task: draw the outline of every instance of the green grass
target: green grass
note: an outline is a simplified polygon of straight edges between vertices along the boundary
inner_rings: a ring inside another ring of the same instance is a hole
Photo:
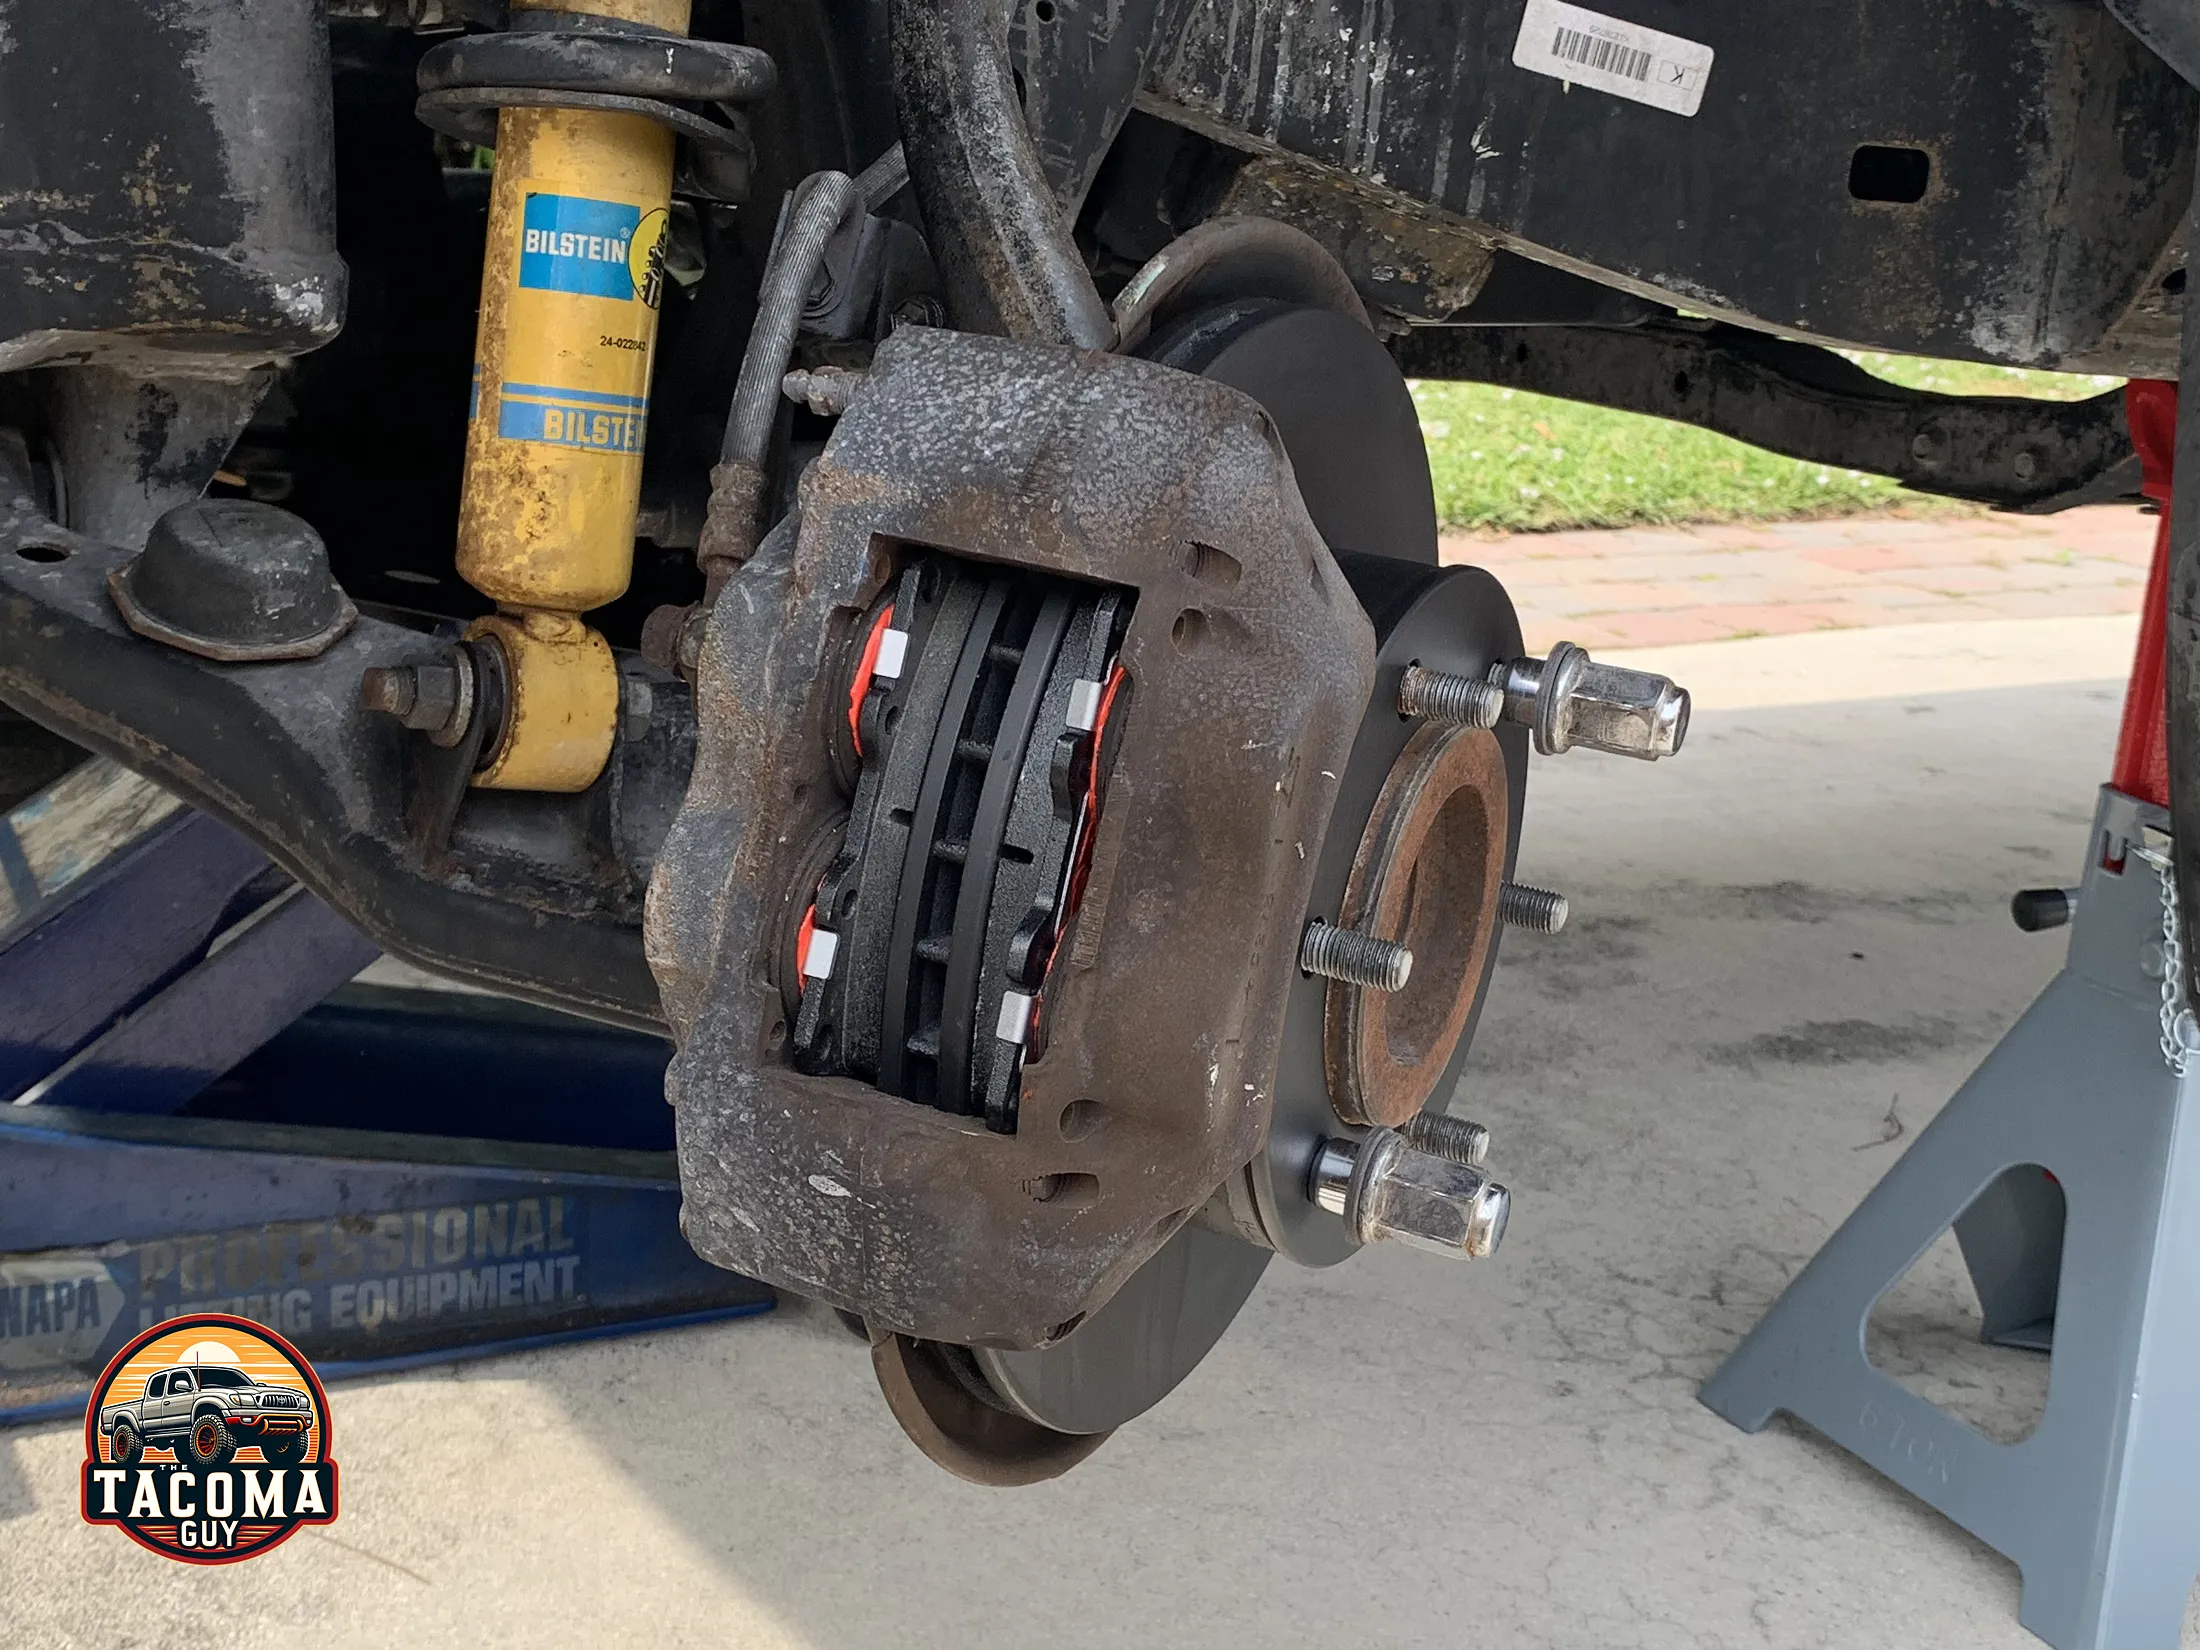
[[[1439,517],[1451,527],[1499,531],[1773,519],[1897,510],[1914,514],[1971,513],[1979,507],[1906,491],[1882,477],[1786,459],[1697,428],[1486,385],[1417,382],[1412,386],[1430,456]],[[1905,386],[1954,394],[1998,394],[2076,400],[2114,386],[2117,380],[1852,351],[1850,358],[1874,374]]]

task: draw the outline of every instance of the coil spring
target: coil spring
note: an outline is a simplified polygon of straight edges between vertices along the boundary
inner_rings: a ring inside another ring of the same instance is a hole
[[[743,45],[705,40],[606,19],[537,11],[509,31],[453,39],[426,53],[418,67],[416,115],[433,129],[479,147],[495,146],[497,111],[506,108],[551,108],[637,115],[669,128],[685,142],[675,191],[727,202],[746,198],[755,157],[743,109],[767,96],[776,85],[776,66],[766,53]]]

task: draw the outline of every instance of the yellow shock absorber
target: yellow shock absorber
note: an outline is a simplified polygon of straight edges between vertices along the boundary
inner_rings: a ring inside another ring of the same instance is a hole
[[[499,115],[457,553],[459,574],[499,605],[467,633],[500,647],[506,667],[507,703],[500,737],[474,785],[571,793],[589,787],[608,761],[617,725],[619,682],[610,646],[578,616],[618,598],[630,582],[650,376],[661,296],[674,144],[670,131],[638,115],[508,106]],[[690,0],[536,0],[543,9],[586,13],[685,34]]]

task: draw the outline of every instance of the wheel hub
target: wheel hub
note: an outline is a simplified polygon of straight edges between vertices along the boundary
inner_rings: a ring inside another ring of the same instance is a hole
[[[1396,993],[1367,992],[1333,981],[1325,992],[1325,1073],[1332,1104],[1346,1123],[1400,1127],[1430,1103],[1459,1046],[1484,977],[1511,836],[1511,780],[1498,739],[1482,729],[1424,726],[1414,734],[1386,777],[1355,854],[1338,914],[1339,924],[1357,931],[1399,937],[1415,958],[1411,977]]]

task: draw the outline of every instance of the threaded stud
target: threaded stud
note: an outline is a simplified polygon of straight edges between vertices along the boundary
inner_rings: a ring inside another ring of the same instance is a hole
[[[1506,706],[1503,688],[1492,682],[1425,669],[1417,664],[1408,666],[1401,677],[1397,704],[1401,714],[1446,724],[1486,729],[1495,728]]]
[[[417,669],[411,666],[369,667],[361,675],[360,702],[363,708],[401,718],[409,717],[414,711],[419,698]]]
[[[1410,1145],[1452,1163],[1478,1169],[1486,1163],[1491,1132],[1483,1125],[1444,1114],[1424,1111],[1411,1118],[1401,1131]]]
[[[866,375],[863,370],[829,366],[789,371],[782,378],[782,391],[786,397],[819,415],[837,417],[845,414],[858,392],[862,389]]]
[[[1547,935],[1559,933],[1569,916],[1569,903],[1566,895],[1525,885],[1506,883],[1500,889],[1498,915],[1505,925]]]
[[[1405,987],[1414,961],[1412,951],[1402,944],[1317,921],[1309,925],[1303,937],[1299,958],[1301,969],[1309,974],[1388,993]]]
[[[456,745],[466,733],[474,711],[475,683],[471,657],[459,648],[447,662],[366,668],[360,680],[359,702],[363,708],[395,717],[406,728],[427,733],[433,743],[447,747]]]

